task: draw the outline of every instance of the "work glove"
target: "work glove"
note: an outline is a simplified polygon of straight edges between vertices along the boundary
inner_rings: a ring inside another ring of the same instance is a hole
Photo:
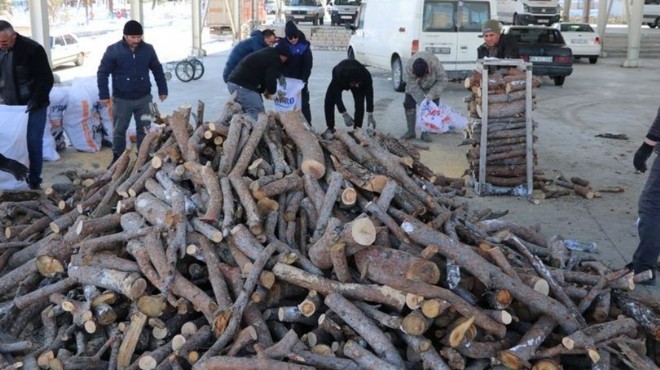
[[[25,112],[27,113],[33,111],[37,108],[37,104],[32,100],[29,100],[27,104],[26,110]]]
[[[647,170],[646,162],[652,153],[654,148],[654,147],[644,142],[635,153],[633,163],[636,170],[643,173]]]
[[[23,181],[27,180],[28,176],[28,167],[17,161],[13,159],[5,157],[4,155],[0,154],[0,171],[4,171],[9,173],[13,175],[17,181]]]
[[[376,122],[373,116],[373,113],[368,113],[367,127],[371,126],[371,128],[375,130],[376,128]]]
[[[354,125],[354,121],[352,117],[346,112],[345,111],[342,115],[346,126],[349,127],[350,127]]]
[[[264,92],[263,95],[266,100],[270,100],[272,95],[270,93],[266,92]]]

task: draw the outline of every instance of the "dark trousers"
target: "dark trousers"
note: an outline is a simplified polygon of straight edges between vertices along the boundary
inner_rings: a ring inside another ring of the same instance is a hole
[[[660,215],[650,215],[640,214],[639,216],[638,231],[640,240],[637,248],[633,255],[632,263],[635,271],[643,271],[649,269],[654,270],[660,254]]]
[[[29,161],[29,169],[28,182],[32,184],[39,185],[42,181],[41,176],[43,165],[43,139],[47,116],[47,107],[29,111],[28,119],[27,136],[27,145]]]
[[[153,101],[151,94],[135,100],[122,99],[113,97],[113,153],[117,158],[123,153],[126,148],[126,133],[132,117],[135,119],[136,125],[137,147],[139,148],[143,140],[146,135],[145,130],[149,128],[151,120],[151,112],[149,104]]]
[[[307,85],[306,83],[301,92],[301,105],[302,103],[301,110],[303,115],[307,121],[310,126],[312,125],[312,121],[310,105],[309,100],[310,102],[310,94]]]

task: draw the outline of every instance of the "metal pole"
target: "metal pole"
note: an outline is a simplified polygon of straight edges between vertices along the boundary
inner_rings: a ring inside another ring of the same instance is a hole
[[[50,42],[48,8],[47,0],[29,0],[29,7],[31,30],[31,38],[41,44],[44,48],[49,59],[51,59],[50,48]]]
[[[191,18],[192,26],[192,47],[191,56],[203,56],[206,54],[202,47],[201,32],[202,28],[201,15],[201,0],[192,0],[191,2],[192,20]]]
[[[144,26],[144,15],[142,1],[140,0],[131,0],[130,3],[130,18],[139,22]]]
[[[526,162],[527,184],[527,195],[530,196],[533,194],[533,137],[532,132],[533,128],[532,113],[532,88],[533,90],[532,81],[532,63],[526,63],[525,67],[526,73],[526,106],[525,110],[526,126]]]
[[[481,69],[482,79],[481,83],[482,95],[482,101],[481,128],[480,147],[479,170],[479,175],[478,194],[483,196],[486,189],[486,171],[487,141],[488,119],[488,66],[484,66],[483,60],[478,63]]]
[[[637,68],[640,66],[639,61],[641,38],[641,29],[643,10],[644,0],[633,0],[630,15],[630,22],[628,26],[629,33],[628,38],[628,48],[627,59],[623,62],[623,67],[630,68]]]

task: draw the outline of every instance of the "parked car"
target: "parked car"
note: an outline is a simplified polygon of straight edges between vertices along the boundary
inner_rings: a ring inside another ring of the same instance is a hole
[[[331,25],[338,25],[348,23],[354,23],[360,3],[360,0],[330,0],[327,4],[327,11],[330,16],[331,21]]]
[[[589,61],[592,65],[596,63],[601,52],[602,46],[600,40],[600,38],[596,32],[588,23],[556,22],[551,27],[560,30],[565,39],[567,46],[571,48],[574,58],[579,59],[582,57],[589,58]]]
[[[311,22],[315,25],[323,25],[323,21],[325,13],[323,6],[319,0],[283,0],[283,10],[285,17],[285,21],[292,21],[296,23],[301,22]]]
[[[516,39],[519,47],[519,52],[520,56],[523,60],[531,62],[533,65],[532,71],[534,75],[547,76],[553,79],[556,86],[563,86],[565,77],[571,75],[573,70],[572,64],[573,60],[571,49],[567,46],[561,33],[558,29],[540,26],[504,26],[504,33],[510,35]]]
[[[65,33],[61,34],[55,34],[50,37],[50,49],[52,64],[53,68],[69,63],[73,63],[77,66],[83,65],[86,57],[90,52],[88,48],[84,46],[74,34],[70,33]]]

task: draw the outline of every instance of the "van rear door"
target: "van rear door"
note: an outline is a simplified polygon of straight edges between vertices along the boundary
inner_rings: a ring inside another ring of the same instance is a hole
[[[483,1],[463,1],[460,10],[459,17],[457,45],[458,51],[456,62],[456,71],[469,71],[469,74],[476,67],[477,53],[477,48],[483,43],[482,34],[482,25],[494,15],[492,7],[493,2]],[[464,78],[460,74],[458,78]]]
[[[458,53],[457,46],[457,25],[458,1],[434,0],[426,0],[423,5],[421,30],[419,44],[419,50],[423,50],[431,52],[435,54],[441,62],[446,70],[452,70],[456,68],[456,62]]]

